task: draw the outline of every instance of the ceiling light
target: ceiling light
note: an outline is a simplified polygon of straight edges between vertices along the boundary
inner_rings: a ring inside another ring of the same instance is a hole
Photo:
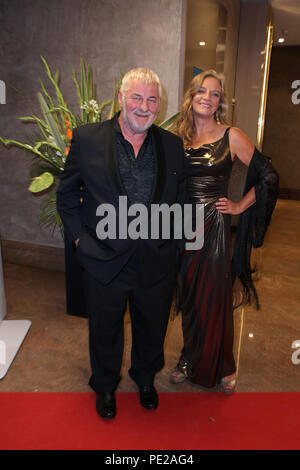
[[[201,46],[205,46],[206,45],[205,41],[200,41],[199,44]]]
[[[288,30],[286,30],[282,29],[281,32],[280,36],[278,40],[278,43],[284,43],[287,38],[288,34]]]

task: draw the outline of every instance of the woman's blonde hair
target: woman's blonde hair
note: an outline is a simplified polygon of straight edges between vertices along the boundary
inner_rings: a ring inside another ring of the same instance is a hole
[[[185,146],[190,145],[196,130],[195,127],[194,117],[192,103],[195,95],[203,84],[204,80],[208,77],[214,77],[219,81],[221,88],[220,102],[219,107],[214,116],[216,122],[223,124],[227,124],[226,115],[226,111],[227,105],[225,99],[224,83],[221,77],[213,70],[207,70],[195,76],[192,80],[188,89],[184,95],[179,116],[176,122],[175,133],[182,138]]]

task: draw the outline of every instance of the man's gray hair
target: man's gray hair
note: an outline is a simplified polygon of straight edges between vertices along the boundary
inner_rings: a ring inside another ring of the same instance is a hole
[[[150,69],[144,68],[136,68],[127,72],[124,76],[120,87],[120,91],[123,96],[129,87],[129,85],[131,80],[138,80],[145,84],[149,84],[156,83],[158,86],[159,98],[161,98],[162,91],[161,84],[160,80],[157,74]]]

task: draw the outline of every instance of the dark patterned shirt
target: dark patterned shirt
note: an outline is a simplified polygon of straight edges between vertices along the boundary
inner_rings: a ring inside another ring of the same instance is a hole
[[[149,130],[136,158],[135,157],[133,146],[123,136],[118,120],[118,116],[115,117],[115,142],[117,159],[121,180],[126,191],[129,204],[141,203],[147,206],[150,202],[156,173],[156,161],[153,149],[153,141],[151,129]]]

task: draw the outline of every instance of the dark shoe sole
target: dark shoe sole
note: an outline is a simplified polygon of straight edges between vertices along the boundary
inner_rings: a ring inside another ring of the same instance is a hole
[[[114,413],[102,414],[98,412],[98,415],[103,419],[111,419],[115,418],[116,414],[116,412]]]
[[[156,404],[146,405],[141,402],[140,402],[142,407],[147,410],[154,410],[158,408],[158,404]]]

